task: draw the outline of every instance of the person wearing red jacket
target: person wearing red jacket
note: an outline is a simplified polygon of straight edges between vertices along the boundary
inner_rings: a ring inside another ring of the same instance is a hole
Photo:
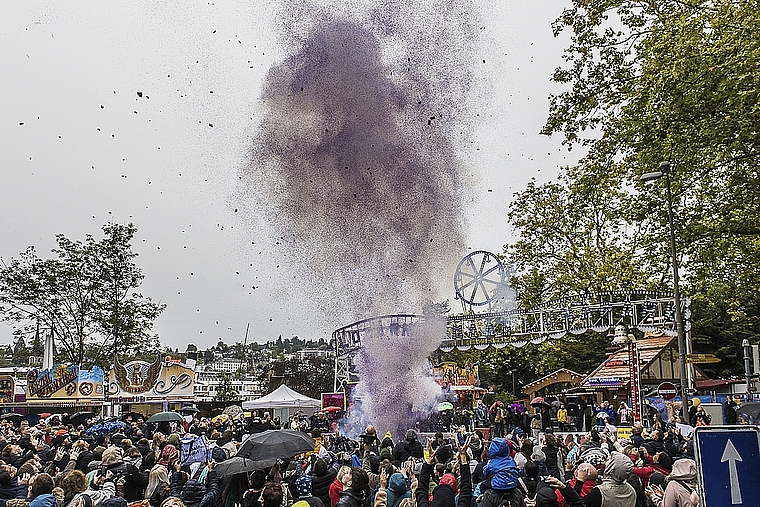
[[[575,490],[582,499],[595,487],[598,474],[597,470],[593,465],[586,463],[581,463],[576,469],[571,480],[567,481],[567,484]],[[568,504],[560,490],[555,490],[559,506],[560,507],[568,507]]]
[[[641,478],[644,488],[646,488],[652,475],[658,472],[666,476],[670,474],[673,463],[672,457],[668,454],[664,452],[659,452],[652,457],[646,456],[645,461],[647,464],[641,467],[634,467],[633,472],[636,475]]]

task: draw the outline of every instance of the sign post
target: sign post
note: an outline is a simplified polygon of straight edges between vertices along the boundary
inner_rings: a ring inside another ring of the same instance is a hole
[[[675,385],[669,382],[662,382],[658,387],[658,394],[663,400],[668,401],[674,399],[677,394],[677,389]]]
[[[632,418],[635,423],[641,422],[642,416],[641,390],[640,379],[640,371],[639,356],[635,339],[631,339],[628,344],[628,363],[629,361],[630,394],[632,406]]]
[[[757,474],[760,467],[760,428],[756,426],[696,427],[694,441],[695,445],[694,449],[701,506],[706,507],[756,505],[760,496],[760,483],[757,479]]]

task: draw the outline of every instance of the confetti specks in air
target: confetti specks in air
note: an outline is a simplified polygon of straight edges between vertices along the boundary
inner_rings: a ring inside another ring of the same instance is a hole
[[[439,288],[440,273],[452,272],[466,249],[461,197],[467,189],[468,174],[456,155],[454,133],[468,130],[458,124],[472,78],[472,41],[476,39],[477,17],[472,1],[438,2],[423,0],[411,7],[405,2],[384,2],[371,12],[371,24],[349,18],[320,21],[319,15],[303,8],[288,10],[287,24],[298,34],[306,26],[310,28],[287,59],[270,68],[260,100],[266,112],[252,145],[250,161],[241,180],[244,194],[253,198],[279,233],[284,233],[283,249],[302,260],[310,275],[304,279],[330,318],[344,323],[389,313],[418,312]],[[407,430],[414,407],[434,398],[440,389],[427,374],[427,359],[443,334],[442,329],[417,327],[414,338],[404,337],[389,347],[387,340],[367,341],[356,360],[365,390],[361,395],[368,418],[385,431]],[[387,40],[404,41],[405,61],[390,62],[383,56]],[[473,21],[454,25],[448,20],[467,16]],[[447,121],[438,128],[443,113]],[[430,37],[420,45],[421,35]]]

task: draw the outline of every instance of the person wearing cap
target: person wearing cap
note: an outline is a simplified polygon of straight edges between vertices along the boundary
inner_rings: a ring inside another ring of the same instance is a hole
[[[443,433],[439,431],[435,433],[434,438],[432,445],[433,450],[436,450],[436,462],[442,464],[446,464],[452,457],[452,450],[450,445],[446,443]]]
[[[417,432],[413,429],[408,429],[405,435],[405,440],[399,442],[394,446],[393,454],[394,464],[397,466],[406,461],[411,457],[418,459],[422,459],[424,455],[423,447],[417,438]]]
[[[308,475],[303,475],[295,480],[295,487],[298,497],[299,502],[304,501],[307,507],[325,507],[321,499],[312,495],[312,478]]]

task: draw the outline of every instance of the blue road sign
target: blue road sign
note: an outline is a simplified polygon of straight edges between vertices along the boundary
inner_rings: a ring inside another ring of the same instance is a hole
[[[698,479],[702,507],[745,506],[757,507],[760,503],[760,428],[756,426],[710,426],[695,428],[695,457],[697,465]]]

